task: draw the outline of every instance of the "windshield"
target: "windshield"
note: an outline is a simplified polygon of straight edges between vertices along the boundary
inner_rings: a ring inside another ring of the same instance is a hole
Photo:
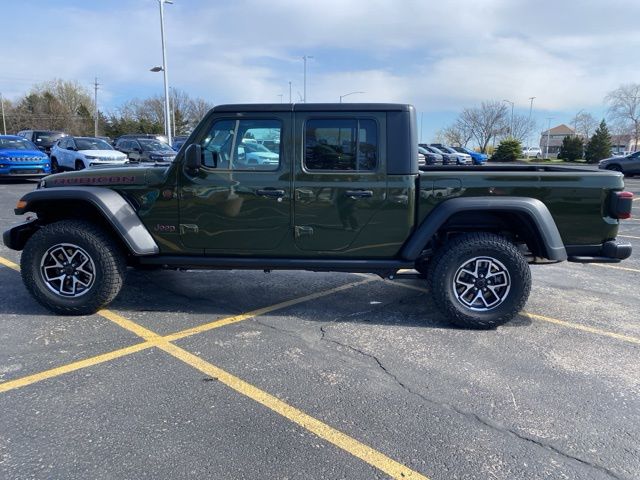
[[[428,151],[428,150],[422,147],[418,147],[418,152],[424,155],[428,155],[432,153]]]
[[[35,132],[35,142],[39,144],[52,144],[59,139],[67,135],[61,132]]]
[[[95,138],[76,138],[75,140],[78,150],[113,150],[113,147],[103,140]]]
[[[467,153],[465,149],[461,147],[451,147],[458,152],[463,153]]]
[[[143,150],[148,151],[162,151],[175,152],[168,144],[161,142],[157,140],[149,139],[138,139],[139,142]]]
[[[439,154],[440,154],[444,153],[439,149],[435,147],[431,146],[428,147],[428,148],[431,152]]]
[[[37,150],[37,148],[34,144],[29,141],[25,139],[4,138],[0,138],[0,150]]]

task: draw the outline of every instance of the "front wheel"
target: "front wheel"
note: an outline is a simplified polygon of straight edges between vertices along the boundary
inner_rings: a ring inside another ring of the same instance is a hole
[[[491,233],[462,234],[440,248],[430,263],[429,280],[436,307],[454,324],[466,328],[485,329],[494,328],[507,322],[516,316],[526,303],[531,289],[531,273],[526,260],[515,245],[502,237]]]
[[[110,303],[120,291],[126,271],[126,265],[123,253],[117,245],[104,230],[88,222],[76,220],[64,220],[41,227],[28,241],[21,257],[21,270],[23,281],[27,289],[39,303],[56,313],[70,315],[91,314]]]

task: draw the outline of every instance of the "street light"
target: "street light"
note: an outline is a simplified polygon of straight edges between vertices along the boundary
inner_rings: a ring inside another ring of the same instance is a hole
[[[176,135],[175,109],[175,95],[173,104],[170,103],[171,119],[173,126],[173,137],[177,136]],[[155,73],[159,72],[164,71],[163,67],[159,66],[158,66],[151,68],[150,71]],[[171,136],[167,135],[168,142],[169,141],[171,141]],[[166,134],[166,125],[165,127],[165,136]],[[170,127],[171,130],[171,124],[169,127]],[[166,116],[166,112],[165,110],[165,114]]]
[[[514,106],[514,102],[504,99],[503,101],[508,103],[511,104],[511,114],[510,131],[510,135],[513,139],[513,124]]]
[[[549,153],[550,125],[550,121],[555,117],[547,117],[548,123],[547,138],[546,145],[546,149],[545,158],[549,158]]]
[[[531,143],[531,139],[530,139],[532,127],[531,126],[531,120],[532,112],[533,100],[537,97],[529,97],[530,103],[530,108],[528,120],[527,131],[527,143],[530,147]]]
[[[307,61],[308,59],[312,59],[315,57],[311,56],[305,55],[301,58],[303,58],[304,64],[304,73],[303,92],[304,92],[303,99],[303,103],[306,103],[307,97]]]
[[[169,113],[170,109],[169,102],[169,92],[167,68],[167,64],[164,29],[164,3],[172,4],[172,0],[158,0],[160,11],[161,40],[162,42],[162,59],[163,57],[162,67],[154,67],[151,71],[157,72],[162,70],[164,79],[164,91],[165,103],[164,107],[165,115],[165,133],[170,145],[172,142],[171,121]]]
[[[4,102],[2,94],[0,92],[0,100],[1,110],[3,121],[3,125],[4,135],[8,134],[7,133],[6,128],[6,124],[4,108]]]
[[[352,92],[342,95],[339,96],[339,103],[342,103],[342,99],[345,97],[355,94],[364,94],[367,92],[359,91],[356,91]]]

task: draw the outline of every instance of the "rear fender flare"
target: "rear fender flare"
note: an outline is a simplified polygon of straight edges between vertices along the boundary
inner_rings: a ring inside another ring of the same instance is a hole
[[[404,246],[400,254],[403,259],[414,261],[419,257],[423,249],[445,223],[456,213],[473,211],[484,212],[505,212],[518,213],[531,221],[541,240],[545,253],[545,258],[554,261],[563,261],[567,259],[567,254],[561,237],[555,222],[546,205],[537,199],[524,197],[459,197],[442,202],[428,215]]]

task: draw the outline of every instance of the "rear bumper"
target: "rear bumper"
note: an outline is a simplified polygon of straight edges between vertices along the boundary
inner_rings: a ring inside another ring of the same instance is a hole
[[[611,240],[599,245],[571,246],[567,246],[568,261],[580,263],[617,263],[625,259],[629,258],[632,252],[632,247],[630,243],[616,240]]]

